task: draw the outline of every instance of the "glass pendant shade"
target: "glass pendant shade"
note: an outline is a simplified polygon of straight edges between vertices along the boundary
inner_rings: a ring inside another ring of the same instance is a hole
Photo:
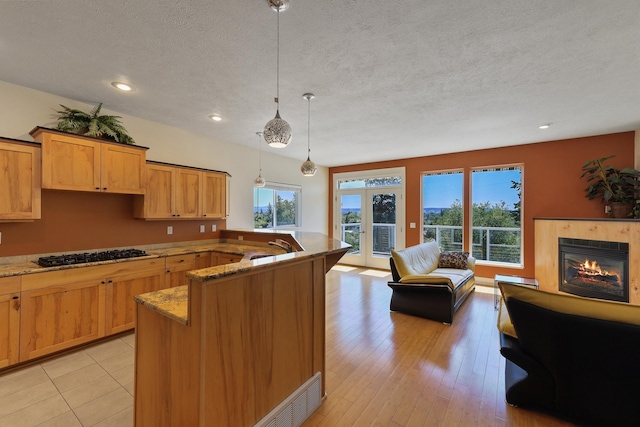
[[[266,124],[264,130],[264,138],[268,145],[275,148],[284,148],[289,144],[292,138],[292,133],[291,126],[284,120],[280,116],[277,110],[275,117]]]
[[[265,187],[266,183],[265,179],[260,175],[254,180],[254,186],[260,188]]]
[[[306,176],[314,176],[317,170],[317,168],[314,162],[310,160],[309,156],[306,161],[302,164],[301,168],[300,168],[303,175]]]

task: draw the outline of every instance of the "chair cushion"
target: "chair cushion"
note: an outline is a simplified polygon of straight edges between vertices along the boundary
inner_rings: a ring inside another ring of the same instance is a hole
[[[468,258],[469,254],[468,252],[454,251],[448,251],[446,252],[442,252],[439,257],[438,268],[444,268],[467,269],[468,267]]]
[[[438,244],[434,241],[432,241],[407,248],[399,251],[391,250],[391,254],[397,270],[401,278],[410,275],[425,275],[437,268],[440,252]]]
[[[640,325],[640,306],[625,303],[586,298],[565,294],[552,293],[540,290],[527,286],[513,284],[501,283],[499,285],[503,298],[507,300],[507,309],[509,298],[513,298],[553,311],[567,314],[635,325]]]
[[[473,271],[469,269],[461,270],[463,269],[449,268],[437,268],[430,273],[425,275],[408,275],[401,278],[399,283],[408,284],[415,284],[419,283],[428,284],[447,284],[451,289],[455,289],[460,284],[474,275]]]

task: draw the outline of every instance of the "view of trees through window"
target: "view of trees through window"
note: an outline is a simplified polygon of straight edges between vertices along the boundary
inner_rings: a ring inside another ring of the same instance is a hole
[[[472,255],[479,260],[521,264],[521,187],[522,179],[520,166],[510,166],[497,168],[473,170],[471,175]],[[463,250],[463,174],[461,170],[452,172],[423,174],[423,242],[436,240],[443,251],[452,250]]]
[[[264,187],[264,188],[254,188],[254,229],[264,228],[289,227],[298,225],[298,205],[300,191],[296,189],[292,190]]]

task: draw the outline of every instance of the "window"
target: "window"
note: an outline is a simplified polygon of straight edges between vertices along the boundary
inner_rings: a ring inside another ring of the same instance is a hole
[[[423,242],[437,241],[442,251],[461,251],[463,247],[463,171],[458,171],[426,173],[422,175],[422,189],[423,217],[422,226]]]
[[[275,184],[267,183],[265,187],[261,188],[254,188],[254,228],[288,228],[300,226],[300,212],[301,188],[297,186],[282,184]]]
[[[505,166],[500,167],[472,170],[471,180],[472,200],[472,255],[478,260],[500,263],[522,265],[522,230],[521,226],[522,204],[522,166]]]

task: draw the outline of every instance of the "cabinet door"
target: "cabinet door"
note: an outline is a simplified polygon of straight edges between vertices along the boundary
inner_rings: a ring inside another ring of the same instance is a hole
[[[170,256],[166,258],[166,266],[165,287],[175,287],[189,284],[189,280],[185,274],[188,271],[195,270],[195,254],[190,254]]]
[[[176,215],[181,218],[192,218],[201,217],[202,213],[202,171],[183,168],[176,168],[176,198],[175,203],[176,211]]]
[[[209,251],[205,252],[195,253],[195,264],[194,269],[200,269],[207,268],[212,266],[212,261],[211,256],[212,252]]]
[[[105,328],[105,285],[103,280],[90,280],[80,283],[58,285],[25,291],[22,291],[20,337],[20,361],[24,361],[47,354],[91,341],[104,336]],[[46,283],[46,273],[41,273],[41,279]]]
[[[162,289],[164,284],[164,270],[161,268],[155,270],[139,272],[107,279],[105,291],[106,297],[106,317],[105,334],[108,335],[121,332],[135,327],[135,312],[136,304],[133,297],[141,294],[151,292]]]
[[[146,150],[121,144],[103,143],[101,146],[101,181],[102,191],[113,193],[134,194],[145,194],[146,186]]]
[[[226,174],[209,172],[203,173],[203,216],[209,218],[216,219],[226,217]]]
[[[8,366],[17,363],[19,359],[19,347],[20,315],[20,276],[0,278],[0,368]]]
[[[101,155],[99,143],[86,139],[49,133],[40,133],[35,140],[41,140],[42,148],[42,188],[83,191],[101,191],[100,178],[100,159]]]
[[[239,262],[243,259],[242,255],[229,254],[223,253],[218,253],[212,252],[212,265],[215,266],[222,265]]]
[[[152,164],[146,164],[147,186],[145,195],[134,200],[134,210],[136,218],[145,218],[168,219],[175,216],[175,178],[176,168],[168,166]]]
[[[41,215],[41,180],[40,173],[41,169],[40,158],[41,149],[36,146],[4,142],[0,141],[0,221],[11,220],[24,220],[39,219]]]

